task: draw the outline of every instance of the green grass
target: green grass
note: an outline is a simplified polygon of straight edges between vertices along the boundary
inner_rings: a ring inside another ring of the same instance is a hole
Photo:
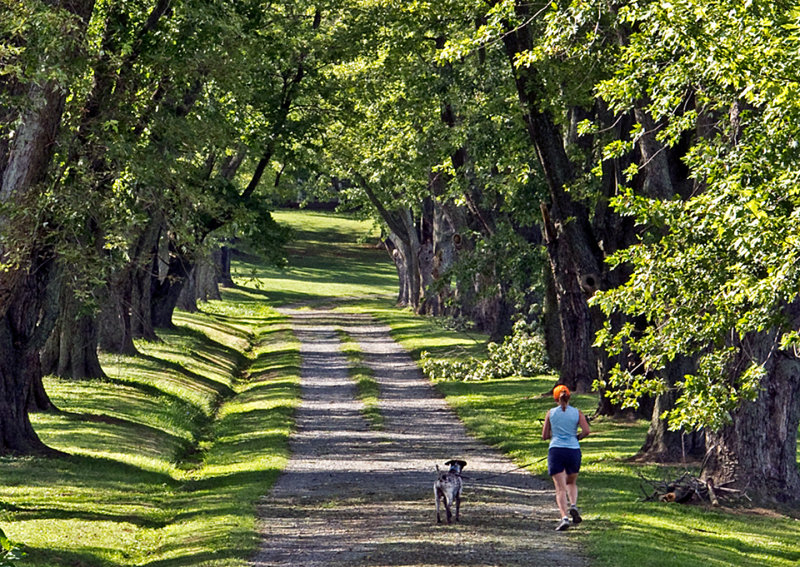
[[[62,458],[0,458],[0,529],[29,549],[19,567],[179,567],[186,566],[243,567],[255,548],[255,501],[269,489],[288,459],[287,442],[299,393],[299,351],[286,320],[271,307],[302,301],[339,302],[348,311],[372,313],[392,327],[394,336],[417,359],[423,350],[439,357],[481,356],[485,351],[486,337],[476,333],[454,333],[432,318],[419,317],[394,305],[397,274],[385,251],[376,248],[377,234],[369,224],[340,215],[295,211],[275,213],[279,221],[292,225],[303,240],[294,245],[287,269],[277,270],[242,261],[236,264],[237,288],[224,291],[224,300],[203,305],[203,313],[177,313],[178,329],[160,332],[163,343],[138,343],[143,357],[104,357],[108,381],[46,380],[47,390],[62,412],[33,415],[35,429],[48,444],[70,454]],[[583,442],[584,465],[580,480],[580,503],[587,521],[566,536],[577,539],[596,566],[704,567],[708,565],[776,566],[797,565],[800,560],[800,524],[797,513],[737,510],[638,501],[641,495],[639,471],[654,479],[678,473],[628,461],[643,441],[647,423],[593,420],[593,434]],[[542,376],[473,383],[443,382],[436,384],[475,435],[498,447],[544,480],[546,445],[540,438],[542,418],[552,403],[547,394],[555,377]],[[593,395],[579,395],[574,403],[590,415],[598,402]],[[361,366],[361,354],[346,344],[354,368]],[[374,379],[364,371],[366,389],[374,388]]]
[[[288,460],[288,439],[299,394],[299,349],[283,318],[263,302],[257,290],[237,289],[227,301],[208,304],[204,313],[176,313],[177,329],[159,332],[162,343],[138,343],[142,357],[104,356],[102,362],[110,380],[75,381],[46,378],[46,388],[60,412],[33,414],[34,427],[45,443],[70,455],[62,458],[0,458],[0,526],[12,540],[25,544],[27,555],[19,565],[40,567],[61,566],[243,566],[256,547],[254,504],[269,488]]]
[[[397,275],[395,267],[380,244],[379,231],[366,221],[358,221],[348,215],[302,211],[278,211],[272,214],[276,220],[293,228],[298,239],[288,247],[289,263],[285,269],[271,268],[252,263],[242,262],[236,267],[234,275],[242,282],[251,281],[262,290],[262,296],[273,305],[320,301],[350,297],[379,296],[387,298],[397,297]]]
[[[414,315],[411,310],[398,308],[393,301],[379,298],[369,298],[356,301],[340,302],[340,309],[350,312],[372,314],[391,327],[393,337],[405,347],[415,359],[419,359],[421,353],[426,350],[432,355],[443,358],[475,356],[480,356],[486,353],[487,335],[476,332],[455,332],[445,327],[442,321],[434,317]]]
[[[383,417],[378,407],[379,393],[379,386],[371,369],[363,363],[363,354],[359,345],[345,331],[340,329],[338,335],[341,341],[341,350],[348,360],[350,377],[354,380],[356,386],[358,399],[363,403],[362,413],[373,428],[380,430],[383,426]]]

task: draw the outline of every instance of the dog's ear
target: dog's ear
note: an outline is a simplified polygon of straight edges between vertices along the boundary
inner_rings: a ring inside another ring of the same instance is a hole
[[[465,468],[467,464],[467,462],[462,460],[461,460],[454,461],[460,465],[461,469]]]

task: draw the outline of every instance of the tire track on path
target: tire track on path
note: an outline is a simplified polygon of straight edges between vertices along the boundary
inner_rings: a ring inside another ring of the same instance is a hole
[[[424,378],[409,355],[389,335],[389,329],[368,316],[321,310],[285,310],[301,343],[301,405],[297,413],[296,431],[290,440],[291,460],[275,485],[259,505],[261,548],[250,564],[255,567],[278,566],[442,566],[537,565],[581,567],[588,564],[579,552],[579,529],[570,535],[553,533],[556,513],[550,484],[530,475],[493,449],[472,438],[437,391]],[[385,421],[383,430],[372,430],[364,419],[336,330],[341,328],[357,340],[380,388],[379,406]],[[499,475],[481,482],[465,479],[461,523],[436,525],[432,487],[435,466],[452,457],[463,457],[468,463],[464,475],[476,479]]]

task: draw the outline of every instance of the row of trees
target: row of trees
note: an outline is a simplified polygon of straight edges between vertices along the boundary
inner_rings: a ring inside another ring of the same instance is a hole
[[[9,0],[0,4],[0,223],[2,227],[0,289],[0,453],[48,452],[31,427],[27,412],[53,408],[42,386],[42,374],[53,373],[78,378],[102,376],[97,349],[135,354],[134,338],[156,339],[155,328],[169,326],[178,301],[191,308],[194,298],[216,292],[216,282],[208,285],[210,254],[228,237],[240,238],[272,261],[279,261],[287,232],[272,222],[261,187],[276,183],[282,163],[305,126],[293,113],[296,101],[302,98],[307,66],[312,66],[322,10],[289,3],[268,9],[259,2],[193,1]]]
[[[134,337],[154,337],[154,327],[167,325],[185,282],[202,281],[202,259],[223,237],[246,237],[272,252],[284,237],[268,216],[269,195],[284,185],[310,193],[333,190],[338,200],[381,221],[400,276],[400,301],[424,313],[473,322],[496,339],[508,333],[515,318],[540,323],[562,382],[579,391],[602,390],[605,411],[655,398],[654,418],[646,449],[650,455],[672,457],[684,433],[703,428],[708,448],[707,475],[719,484],[730,482],[766,498],[796,501],[800,482],[795,459],[800,410],[800,367],[794,350],[798,341],[798,99],[798,3],[793,1],[533,2],[520,0],[279,2],[212,0],[7,0],[0,18],[0,162],[3,240],[0,290],[0,452],[44,451],[26,417],[29,409],[48,406],[41,372],[96,375],[96,346],[132,353]]]
[[[736,486],[765,499],[796,502],[800,489],[795,449],[800,413],[800,367],[798,363],[798,164],[798,2],[675,1],[670,2],[474,0],[470,1],[360,3],[349,17],[366,21],[358,53],[324,71],[335,87],[335,107],[319,145],[329,172],[339,180],[339,197],[364,206],[384,224],[401,279],[400,300],[422,312],[472,320],[495,338],[506,334],[515,316],[542,323],[561,381],[580,392],[596,388],[604,394],[603,412],[655,400],[652,427],[643,451],[650,457],[673,458],[689,446],[704,449],[706,476],[718,485]]]

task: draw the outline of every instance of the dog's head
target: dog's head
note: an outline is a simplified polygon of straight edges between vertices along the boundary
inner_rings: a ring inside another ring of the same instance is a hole
[[[443,464],[450,466],[449,472],[460,473],[466,465],[466,461],[462,460],[455,459],[451,459]]]

